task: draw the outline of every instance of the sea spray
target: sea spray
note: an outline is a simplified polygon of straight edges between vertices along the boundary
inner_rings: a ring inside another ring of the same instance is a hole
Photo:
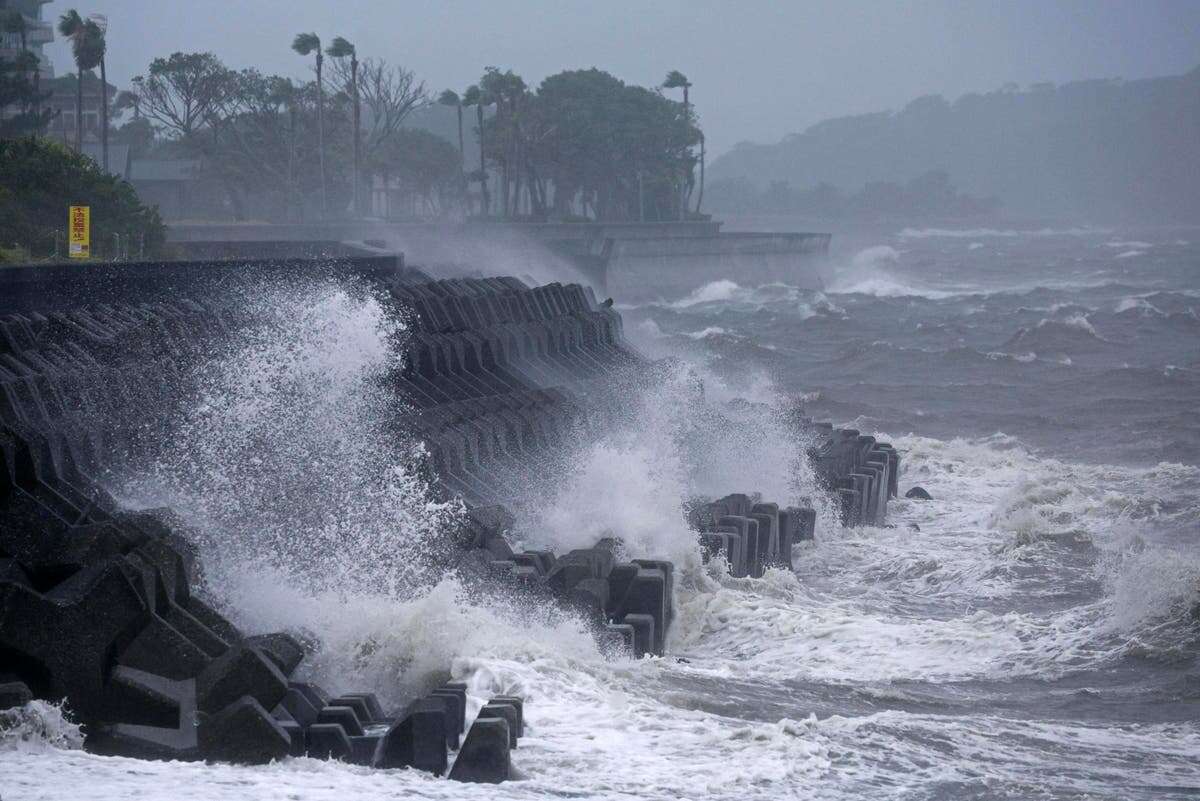
[[[687,523],[685,504],[694,498],[714,498],[736,492],[755,492],[782,506],[811,505],[818,510],[821,530],[835,525],[833,507],[811,468],[805,436],[788,418],[796,412],[795,401],[777,392],[766,376],[739,386],[690,363],[667,359],[656,370],[613,392],[603,416],[603,436],[596,442],[583,444],[563,459],[554,483],[519,501],[515,538],[526,547],[548,547],[558,551],[590,547],[605,536],[617,539],[628,557],[668,559],[684,570],[699,562],[698,534]]]
[[[403,422],[410,413],[387,384],[390,374],[400,368],[401,342],[407,331],[402,317],[372,294],[336,282],[316,282],[293,288],[260,286],[246,292],[234,315],[243,323],[191,367],[181,385],[188,395],[178,414],[163,423],[161,446],[148,470],[127,470],[120,483],[121,494],[145,506],[172,506],[186,521],[202,553],[206,579],[218,596],[235,592],[235,583],[254,581],[253,570],[267,570],[311,591],[366,592],[400,597],[437,581],[446,532],[462,512],[459,504],[432,499],[423,446],[408,434]]]
[[[20,750],[33,751],[44,749],[82,749],[84,738],[80,726],[71,720],[69,713],[62,705],[50,703],[42,700],[33,700],[19,707],[0,710],[0,756],[6,751]]]

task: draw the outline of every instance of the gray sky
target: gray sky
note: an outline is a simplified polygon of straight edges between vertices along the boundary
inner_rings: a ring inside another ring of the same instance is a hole
[[[1004,84],[1106,77],[1137,78],[1184,72],[1200,63],[1200,0],[1045,0],[885,2],[781,2],[686,0],[584,2],[579,0],[294,0],[93,0],[79,12],[109,15],[109,76],[119,86],[143,70],[152,58],[175,51],[213,51],[232,67],[256,66],[265,71],[306,77],[307,63],[289,49],[293,34],[314,29],[326,41],[341,34],[357,44],[361,56],[379,56],[411,68],[433,89],[466,87],[489,65],[513,69],[534,85],[547,75],[568,68],[600,67],[631,83],[653,85],[671,69],[683,70],[694,83],[692,95],[714,156],[743,140],[774,141],[831,116],[897,108],[920,94],[941,93],[952,99],[968,91],[990,91]],[[58,41],[50,51],[59,73],[71,68],[68,46]],[[44,11],[55,18],[73,3],[55,0]]]

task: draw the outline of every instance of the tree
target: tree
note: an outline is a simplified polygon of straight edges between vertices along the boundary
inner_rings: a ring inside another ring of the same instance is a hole
[[[671,70],[667,75],[662,85],[665,89],[683,88],[683,112],[685,117],[690,117],[690,104],[689,91],[692,84],[683,73],[677,70]],[[687,206],[687,199],[690,195],[692,187],[692,176],[690,168],[685,181],[686,191],[681,199],[680,212],[680,219],[683,219],[683,214]],[[701,163],[701,174],[703,177],[703,157]],[[701,135],[701,146],[703,149],[703,136]],[[701,197],[703,191],[701,187]]]
[[[457,120],[458,142],[460,161],[460,168],[465,168],[465,157],[463,123],[463,104],[462,99],[457,93],[450,89],[446,89],[438,96],[438,102],[442,105],[455,108],[457,112]]]
[[[90,206],[94,241],[101,244],[111,241],[113,234],[141,239],[148,255],[156,255],[164,246],[165,230],[156,210],[142,204],[128,183],[99,169],[94,161],[49,139],[26,137],[20,139],[0,140],[0,246],[12,243],[29,246],[43,246],[66,226],[68,205],[81,204]],[[3,187],[21,187],[21,192],[5,192]]]
[[[475,106],[477,117],[477,127],[480,151],[480,167],[476,175],[481,187],[480,217],[486,217],[490,212],[490,198],[488,188],[488,179],[486,167],[485,150],[484,117],[483,107],[488,101],[478,85],[472,85],[463,93],[463,106]]]
[[[212,124],[238,90],[237,76],[211,53],[196,53],[186,54],[177,52],[166,58],[157,58],[150,64],[147,74],[133,78],[136,100],[134,107],[167,130],[174,137],[189,143],[202,127]]]
[[[385,177],[385,187],[389,184],[389,177],[394,176],[400,178],[401,192],[408,197],[414,214],[424,211],[439,215],[460,202],[462,190],[460,154],[451,143],[439,136],[423,130],[403,128],[376,153],[373,169]],[[423,208],[417,209],[418,200]]]
[[[84,21],[76,9],[70,9],[60,17],[58,28],[59,33],[72,41],[72,53],[77,69],[76,128],[75,146],[77,151],[82,151],[83,123],[83,75],[86,70],[94,69],[103,59],[103,36],[97,36],[99,29],[94,22]]]
[[[390,65],[386,60],[369,57],[361,61],[358,68],[357,82],[361,105],[368,111],[366,125],[360,136],[360,165],[369,165],[379,163],[375,156],[399,131],[411,113],[425,105],[428,101],[425,85],[415,77],[414,73],[400,66]],[[353,76],[351,68],[344,59],[334,60],[332,67],[335,81],[349,93]]]
[[[355,217],[361,216],[360,209],[361,141],[361,109],[359,95],[359,64],[355,46],[341,36],[334,39],[331,45],[326,50],[326,54],[332,58],[340,60],[349,57],[350,61],[349,93],[353,103],[353,178],[352,182],[353,200],[353,212]]]
[[[324,125],[323,64],[323,57],[320,38],[314,33],[299,33],[293,41],[292,49],[300,55],[305,56],[315,53],[315,67],[317,83],[317,113],[318,153],[321,181],[321,207],[323,216],[328,214],[328,205],[325,160]]]
[[[16,60],[0,59],[0,109],[17,109],[0,117],[0,138],[6,138],[40,134],[55,116],[54,109],[41,109],[41,103],[49,97],[49,93],[42,93],[29,78],[30,63],[34,58],[31,54],[21,53]]]
[[[524,80],[510,70],[502,72],[497,67],[487,67],[479,85],[483,96],[496,104],[496,114],[492,121],[494,136],[490,138],[492,156],[501,168],[500,206],[501,217],[510,218],[519,206],[522,177],[522,113],[527,107],[528,91]]]
[[[528,161],[553,184],[555,214],[570,215],[577,200],[583,214],[600,219],[640,219],[644,207],[646,219],[660,220],[678,218],[680,176],[686,174],[696,162],[690,151],[701,135],[689,115],[680,113],[681,105],[645,88],[626,85],[609,73],[595,69],[560,72],[543,80],[521,118],[519,128],[525,140]]]
[[[102,166],[105,172],[109,172],[109,116],[108,87],[106,75],[107,33],[106,25],[94,18],[89,18],[85,23],[86,35],[92,40],[95,54],[98,58],[100,70],[101,90],[100,122],[102,157]]]

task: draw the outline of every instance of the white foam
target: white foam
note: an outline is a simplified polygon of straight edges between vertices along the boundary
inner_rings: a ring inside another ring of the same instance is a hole
[[[82,749],[84,738],[80,726],[72,721],[61,706],[40,700],[33,700],[19,707],[0,710],[0,763],[13,758],[12,753],[33,753],[58,749]],[[0,787],[6,786],[0,781]]]
[[[1114,312],[1118,314],[1135,310],[1144,316],[1164,316],[1164,313],[1143,297],[1139,296],[1129,296],[1121,299],[1114,307]]]
[[[728,333],[725,328],[717,326],[710,326],[699,331],[687,333],[684,336],[697,340],[724,335]]]
[[[814,494],[812,470],[801,457],[803,446],[781,420],[781,398],[766,375],[756,374],[744,382],[728,383],[697,368],[679,364],[659,380],[642,388],[631,412],[612,423],[604,439],[570,456],[552,487],[536,489],[535,497],[522,503],[516,534],[524,544],[563,550],[593,546],[602,537],[621,539],[629,556],[671,559],[683,567],[699,559],[697,534],[688,528],[683,511],[684,501],[697,496],[715,497],[745,490],[762,492],[764,498],[785,505]]]
[[[313,801],[350,797],[386,797],[533,799],[571,791],[576,798],[737,798],[749,801],[787,797],[798,787],[819,798],[848,799],[949,782],[968,788],[1051,786],[1102,796],[1122,787],[1185,786],[1192,779],[1200,735],[1190,723],[1126,725],[886,710],[818,718],[787,711],[789,680],[817,680],[828,686],[851,685],[853,696],[886,705],[911,703],[899,681],[1042,678],[1102,665],[1124,653],[1178,644],[1188,629],[1177,626],[1196,599],[1197,558],[1128,537],[1141,524],[1197,515],[1179,499],[1200,480],[1200,469],[1169,463],[1141,469],[1073,464],[1036,456],[1010,435],[942,441],[908,435],[890,440],[906,455],[900,490],[918,482],[934,493],[934,502],[893,501],[891,515],[897,529],[823,527],[818,545],[797,548],[797,574],[772,570],[761,580],[731,579],[716,565],[681,569],[671,651],[689,658],[605,662],[578,624],[478,609],[463,601],[451,582],[405,605],[355,601],[330,608],[321,623],[336,629],[345,661],[317,662],[320,676],[347,669],[349,684],[369,676],[404,684],[422,673],[420,652],[430,650],[467,684],[472,710],[494,694],[514,693],[525,697],[527,735],[512,757],[521,778],[496,787],[465,787],[413,771],[382,771],[303,759],[256,768],[104,758],[78,751],[39,748],[0,756],[0,785],[18,798],[263,799],[284,797]],[[1025,564],[1059,559],[1063,548],[1101,548],[1097,570],[1110,588],[1098,602],[1042,613],[1011,611],[1037,593],[1058,598],[1070,581],[1091,583],[1097,576],[1055,568],[1044,585],[1026,579]],[[761,702],[767,720],[752,719]]]
[[[831,294],[864,294],[879,297],[920,297],[936,300],[955,296],[962,293],[949,290],[943,290],[920,286],[908,280],[897,277],[891,270],[900,260],[900,252],[885,244],[864,249],[855,255],[847,266],[838,270],[837,275],[827,291]]]
[[[732,300],[742,288],[735,282],[726,278],[708,283],[697,289],[684,298],[670,304],[674,308],[686,308],[700,304]]]
[[[968,238],[972,239],[987,238],[1033,238],[1067,236],[1074,236],[1078,237],[1109,233],[1109,229],[1097,228],[1076,228],[1061,229],[1045,228],[1028,230],[981,228],[959,229],[931,228],[906,228],[899,232],[898,236],[903,239],[954,238]]]

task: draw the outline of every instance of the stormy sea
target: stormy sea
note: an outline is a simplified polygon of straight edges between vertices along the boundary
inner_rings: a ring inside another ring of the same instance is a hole
[[[123,476],[113,489],[133,504],[170,505],[198,526],[209,586],[249,630],[318,631],[321,642],[302,670],[331,689],[368,689],[394,701],[446,668],[476,699],[507,692],[525,698],[526,736],[512,756],[517,779],[498,786],[459,785],[415,771],[378,770],[299,757],[263,767],[141,761],[87,754],[68,712],[36,702],[0,745],[0,798],[8,799],[681,799],[1175,799],[1200,793],[1200,230],[1093,228],[895,228],[836,235],[820,291],[723,279],[685,296],[636,306],[614,299],[632,344],[668,366],[619,427],[565,464],[555,485],[519,509],[516,539],[529,546],[580,547],[612,533],[637,552],[676,561],[675,616],[665,657],[634,660],[603,653],[582,623],[570,617],[476,602],[454,576],[424,577],[419,557],[399,571],[388,557],[399,540],[419,555],[454,510],[429,498],[418,455],[379,423],[391,413],[371,378],[387,368],[404,325],[368,297],[333,285],[268,297],[257,333],[212,356],[174,412],[172,437],[155,445],[154,469]],[[804,497],[819,509],[816,540],[795,547],[795,573],[772,569],[761,579],[730,577],[701,557],[680,507],[687,498],[749,490],[786,504]],[[885,527],[842,528],[780,420],[781,410],[794,410],[890,441],[903,455],[900,491]],[[301,484],[327,513],[309,515]],[[933,500],[902,497],[919,484]],[[289,564],[287,548],[298,540],[307,545]],[[272,568],[249,557],[272,552]]]

